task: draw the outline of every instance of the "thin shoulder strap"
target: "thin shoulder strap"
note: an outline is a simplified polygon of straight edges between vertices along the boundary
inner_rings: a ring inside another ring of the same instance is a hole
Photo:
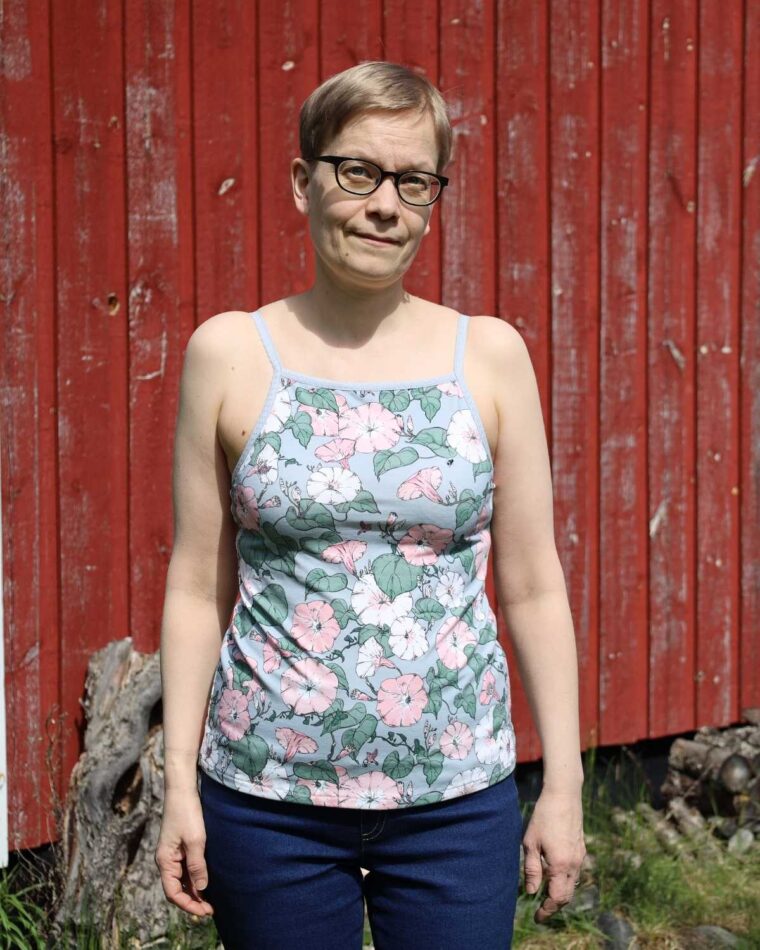
[[[455,351],[454,368],[455,375],[463,376],[463,365],[466,339],[469,322],[469,316],[460,312],[458,319]]]
[[[281,366],[278,354],[270,335],[266,324],[259,310],[251,311],[251,315],[258,329],[263,344],[266,350],[275,371],[279,373]]]

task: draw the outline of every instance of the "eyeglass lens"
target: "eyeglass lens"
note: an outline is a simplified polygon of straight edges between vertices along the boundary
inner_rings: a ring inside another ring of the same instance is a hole
[[[338,166],[337,173],[339,182],[344,189],[355,194],[367,194],[376,188],[380,179],[380,173],[377,167],[369,163],[353,160],[343,162]],[[399,179],[398,188],[401,197],[409,203],[423,205],[432,202],[437,196],[441,188],[440,183],[436,177],[425,173],[413,171],[404,175]]]

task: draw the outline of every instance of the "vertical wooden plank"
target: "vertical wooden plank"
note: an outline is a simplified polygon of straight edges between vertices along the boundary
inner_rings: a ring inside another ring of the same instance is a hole
[[[495,285],[496,205],[494,151],[494,44],[495,16],[494,0],[484,0],[476,5],[459,0],[440,0],[440,67],[439,86],[451,108],[455,144],[453,161],[449,169],[450,184],[441,209],[443,271],[442,296],[447,305],[471,314],[495,314]]]
[[[58,630],[45,635],[60,636],[62,705],[68,719],[64,731],[63,773],[67,777],[80,752],[80,734],[84,724],[81,703],[88,659],[95,649],[128,631],[128,560],[127,393],[123,75],[121,4],[115,0],[103,0],[96,6],[51,4],[52,22],[57,290],[57,334],[61,616]]]
[[[171,489],[171,457],[179,373],[183,346],[194,325],[189,26],[188,4],[170,2],[155,4],[145,0],[125,5],[125,79],[127,119],[129,278],[128,318],[129,324],[129,452],[125,466],[129,473],[130,632],[138,650],[154,650],[158,647],[164,579],[172,544]]]
[[[739,394],[738,390],[741,178],[741,74],[743,29],[741,4],[701,3],[699,17],[697,260],[696,399],[697,417],[697,618],[696,725],[733,723],[738,717],[740,552],[738,510]]]
[[[648,556],[646,478],[646,226],[648,50],[648,3],[643,0],[622,4],[613,0],[604,0],[602,7],[601,142],[601,175],[600,387],[599,398],[600,452],[599,743],[606,745],[647,737],[648,620],[646,579]]]
[[[550,114],[551,158],[552,390],[552,439],[557,545],[566,576],[579,653],[581,734],[583,744],[596,744],[598,719],[599,557],[598,465],[599,447],[598,409],[599,257],[599,7],[580,0],[552,0],[550,7]]]
[[[760,552],[758,548],[758,527],[760,523],[760,4],[747,2],[744,6],[743,115],[741,218],[742,222],[741,323],[740,393],[741,399],[740,458],[741,551],[740,676],[740,710],[760,705]]]
[[[550,442],[550,322],[548,178],[549,160],[547,130],[548,100],[548,35],[546,3],[523,4],[520,0],[500,0],[497,6],[496,55],[496,123],[497,256],[496,260],[497,312],[521,332],[529,349],[538,382],[547,436]],[[518,757],[521,762],[541,757],[541,746],[519,676],[514,675],[512,693],[513,717],[518,734]],[[517,661],[509,638],[500,636],[511,670],[517,670]],[[500,635],[507,623],[497,608]]]
[[[271,176],[273,169],[267,160],[261,170],[258,165],[257,143],[259,125],[256,100],[257,66],[256,5],[245,0],[212,4],[196,3],[193,8],[193,157],[195,186],[196,296],[197,313],[200,320],[220,311],[254,309],[258,299],[258,191],[260,175]]]
[[[318,36],[319,14],[317,0],[284,0],[278,4],[258,4],[258,141],[260,238],[259,243],[259,290],[261,303],[305,291],[313,281],[313,259],[306,221],[295,209],[290,181],[291,159],[300,155],[298,127],[299,112],[302,102],[319,83],[319,47]]]
[[[4,633],[7,772],[0,777],[7,795],[9,816],[8,849],[32,848],[57,837],[51,815],[55,798],[62,794],[60,723],[58,539],[54,274],[55,270],[50,89],[50,28],[47,5],[7,0],[0,15],[0,45],[3,51],[0,92],[0,307],[3,328],[2,371],[0,378],[0,467],[2,475],[2,532]]]
[[[695,533],[694,360],[696,149],[696,66],[697,8],[694,0],[653,0],[651,10],[649,243],[648,334],[649,532],[650,538],[649,589],[650,595],[649,736],[662,736],[694,728],[694,683],[695,615],[694,582]]]
[[[402,64],[427,77],[433,84],[437,84],[439,69],[438,42],[438,0],[427,0],[411,5],[405,0],[385,0],[383,7],[384,59]],[[447,198],[448,187],[435,206],[430,219],[431,231],[423,239],[414,263],[405,276],[404,286],[410,293],[441,304],[441,243],[440,210]]]
[[[334,74],[364,61],[383,58],[382,27],[382,10],[380,0],[359,0],[347,5],[341,0],[320,0],[320,82]]]

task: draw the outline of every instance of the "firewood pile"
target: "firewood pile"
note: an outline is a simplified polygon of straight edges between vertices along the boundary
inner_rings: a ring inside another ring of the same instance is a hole
[[[660,791],[666,804],[660,811],[644,801],[635,807],[635,815],[620,809],[614,809],[613,819],[619,827],[641,830],[642,821],[663,848],[687,859],[727,849],[740,855],[760,843],[760,708],[744,709],[742,724],[722,729],[702,726],[691,739],[677,738],[669,751],[668,772]],[[629,856],[635,863],[637,855],[633,852]]]

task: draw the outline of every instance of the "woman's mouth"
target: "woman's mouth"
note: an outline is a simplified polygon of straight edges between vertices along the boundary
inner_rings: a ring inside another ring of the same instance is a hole
[[[358,232],[353,232],[354,235],[371,244],[383,246],[394,246],[400,242],[388,238],[384,238],[370,235]]]

